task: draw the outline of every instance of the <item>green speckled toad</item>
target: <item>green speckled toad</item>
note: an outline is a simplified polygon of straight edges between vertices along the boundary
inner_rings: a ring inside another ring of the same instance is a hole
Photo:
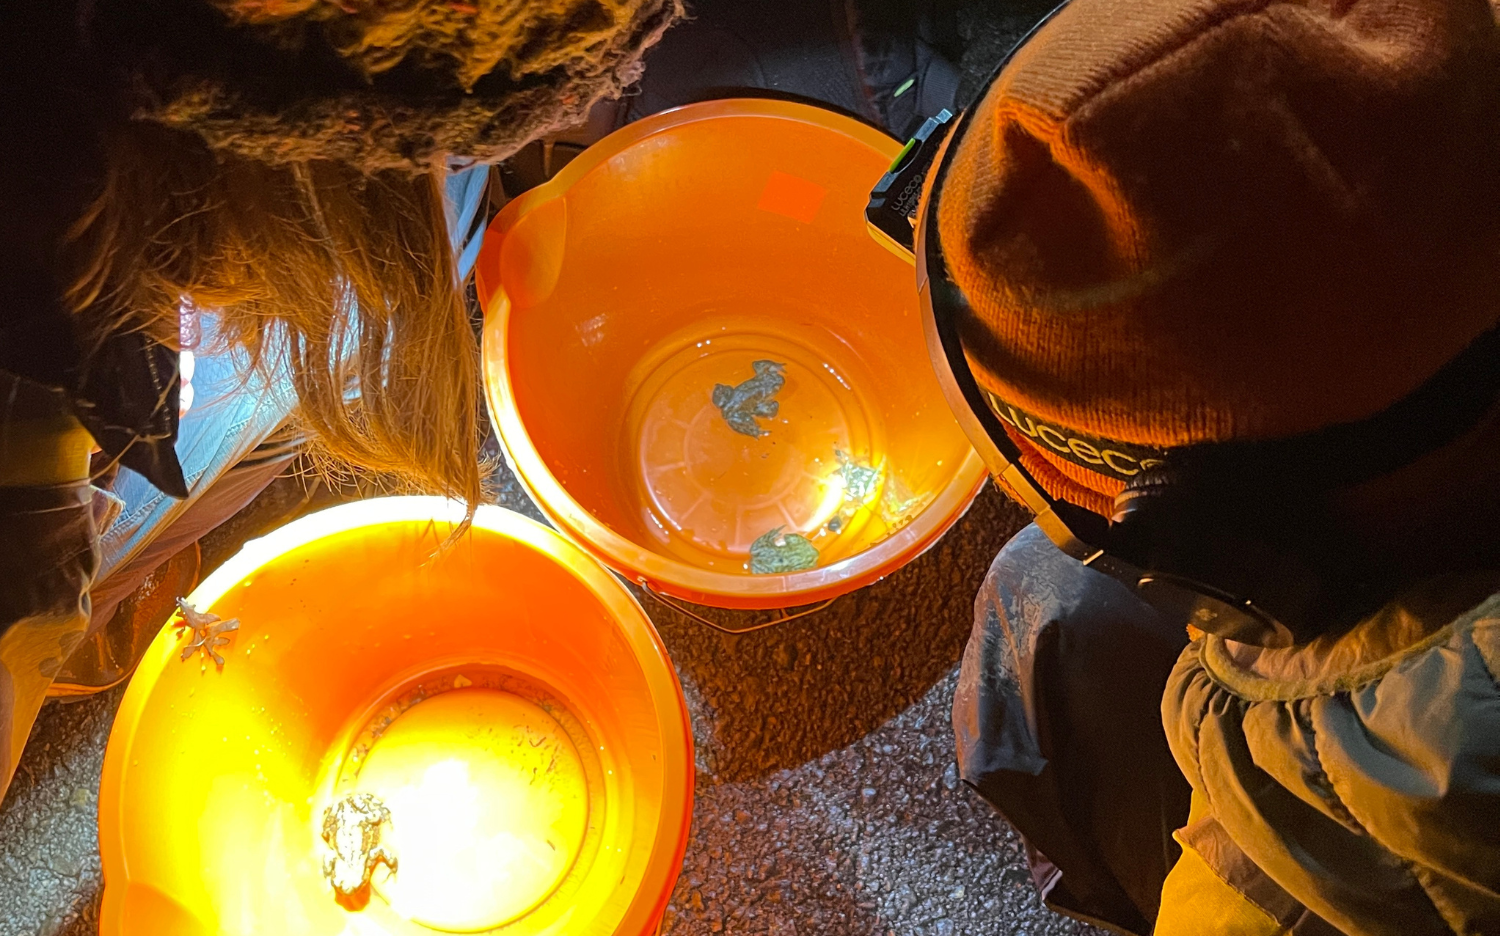
[[[815,568],[820,554],[808,539],[796,532],[788,532],[783,535],[783,527],[777,527],[756,539],[750,546],[750,571],[754,574],[779,574]]]
[[[773,418],[779,413],[779,403],[771,398],[783,388],[785,364],[766,360],[753,361],[754,376],[735,386],[716,384],[712,392],[712,401],[733,431],[755,438],[768,434],[758,423],[757,418]]]

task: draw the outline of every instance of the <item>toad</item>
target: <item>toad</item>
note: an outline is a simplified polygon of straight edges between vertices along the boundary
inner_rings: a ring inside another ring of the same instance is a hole
[[[390,812],[380,800],[368,793],[357,793],[345,797],[324,811],[322,838],[334,853],[324,858],[323,873],[340,898],[350,898],[366,888],[377,865],[383,861],[393,873],[397,868],[396,856],[380,842],[381,828],[390,818]]]
[[[779,403],[771,398],[783,388],[785,364],[767,360],[752,362],[754,376],[735,386],[715,384],[712,394],[712,401],[733,431],[756,438],[769,434],[757,423],[757,417],[772,418],[779,412]]]

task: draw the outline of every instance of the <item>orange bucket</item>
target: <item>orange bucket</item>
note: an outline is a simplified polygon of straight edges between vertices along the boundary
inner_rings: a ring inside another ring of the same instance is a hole
[[[239,623],[198,650],[172,626],[158,635],[126,692],[105,753],[98,828],[106,884],[100,932],[106,936],[424,936],[445,932],[492,932],[515,936],[644,936],[656,931],[680,868],[691,816],[692,762],[690,730],[680,687],[655,630],[629,592],[582,550],[536,523],[496,507],[480,506],[470,534],[442,548],[463,507],[438,498],[408,497],[356,502],[307,516],[251,544],[201,584],[187,602],[199,613]]]
[[[550,181],[510,202],[491,225],[477,267],[478,290],[486,312],[484,354],[491,413],[517,476],[559,528],[631,580],[682,599],[727,608],[780,608],[828,599],[884,577],[930,547],[965,511],[984,482],[985,470],[952,415],[930,366],[912,268],[869,237],[863,212],[870,188],[897,155],[901,146],[872,127],[817,107],[773,100],[724,100],[667,111],[626,127],[586,150]]]

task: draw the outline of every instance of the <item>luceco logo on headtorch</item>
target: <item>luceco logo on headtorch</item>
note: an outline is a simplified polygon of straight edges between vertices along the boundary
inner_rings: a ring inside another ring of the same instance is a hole
[[[1129,480],[1143,469],[1162,464],[1162,451],[1155,449],[1133,445],[1060,427],[1049,423],[1002,400],[989,391],[985,391],[985,397],[993,413],[1004,423],[1065,459],[1086,469],[1122,480]]]

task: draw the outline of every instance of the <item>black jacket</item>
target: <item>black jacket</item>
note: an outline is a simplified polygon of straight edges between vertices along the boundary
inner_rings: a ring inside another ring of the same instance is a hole
[[[82,214],[103,180],[101,135],[110,125],[129,120],[133,101],[126,74],[93,47],[85,14],[89,4],[16,0],[0,14],[8,44],[0,59],[0,230],[0,408],[0,420],[39,418],[54,409],[71,410],[109,457],[145,476],[167,494],[187,496],[182,471],[173,449],[177,426],[176,354],[138,334],[116,335],[97,348],[87,348],[76,322],[61,301],[67,282],[60,254],[70,227]]]

